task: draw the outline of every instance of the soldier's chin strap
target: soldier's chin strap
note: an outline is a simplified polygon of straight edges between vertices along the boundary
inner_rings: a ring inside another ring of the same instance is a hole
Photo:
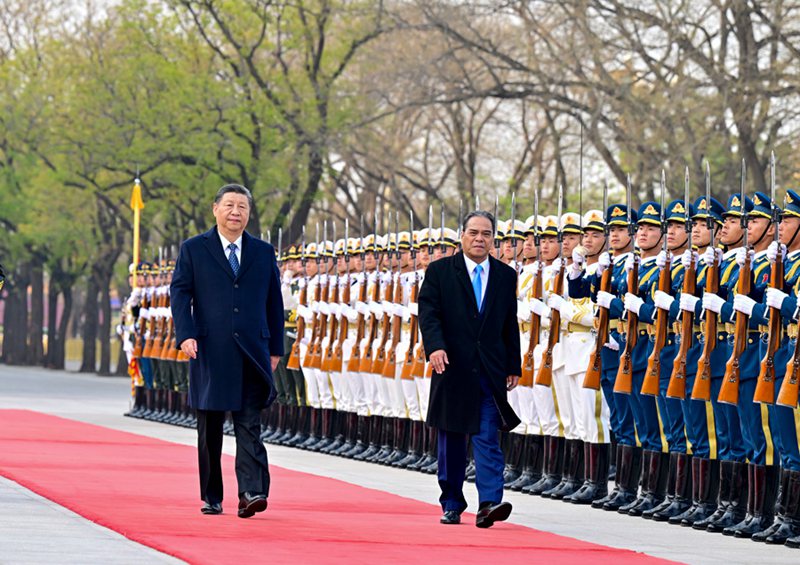
[[[655,244],[649,248],[645,248],[641,247],[640,248],[642,251],[649,252],[656,248],[660,246],[662,241],[664,237],[664,234],[662,234],[656,244]]]
[[[756,246],[763,240],[767,233],[771,224],[771,222],[770,221],[765,228],[762,233],[756,241],[752,243],[753,248],[754,247]]]
[[[603,245],[598,252],[590,254],[587,253],[586,256],[587,258],[596,257],[602,254],[603,250],[606,246],[607,238],[608,240],[607,236],[605,236]]]

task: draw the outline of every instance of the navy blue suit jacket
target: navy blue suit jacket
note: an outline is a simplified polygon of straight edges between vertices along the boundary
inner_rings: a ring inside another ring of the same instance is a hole
[[[284,355],[283,334],[283,304],[275,252],[271,245],[244,232],[242,237],[241,266],[235,277],[225,254],[215,225],[211,230],[187,240],[182,244],[171,284],[171,304],[178,347],[185,339],[196,338],[198,345],[197,359],[190,360],[190,380],[189,397],[191,405],[199,410],[241,410],[244,361],[247,357],[268,386],[266,405],[273,401],[276,394],[271,371],[270,355]]]

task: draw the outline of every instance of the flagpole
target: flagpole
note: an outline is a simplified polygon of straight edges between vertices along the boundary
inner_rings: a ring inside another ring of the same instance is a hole
[[[144,207],[141,192],[141,182],[137,174],[132,192],[130,206],[133,211],[133,277],[132,286],[134,290],[138,287],[138,267],[140,259],[140,219],[141,211]]]

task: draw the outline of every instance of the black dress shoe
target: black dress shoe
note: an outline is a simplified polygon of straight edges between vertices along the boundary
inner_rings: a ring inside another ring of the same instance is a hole
[[[222,514],[222,508],[221,503],[213,503],[205,502],[201,509],[201,513],[208,515],[217,515]]]
[[[444,524],[453,525],[460,524],[461,520],[460,519],[460,513],[454,510],[448,510],[450,511],[445,511],[443,515],[440,520],[440,523]]]
[[[511,502],[502,502],[498,504],[487,503],[479,510],[476,516],[476,526],[479,528],[489,528],[496,522],[506,520],[510,515],[512,508]]]
[[[248,492],[244,492],[240,497],[237,516],[241,518],[247,518],[251,517],[256,513],[265,511],[267,507],[267,500],[265,495],[261,494],[252,494]]]

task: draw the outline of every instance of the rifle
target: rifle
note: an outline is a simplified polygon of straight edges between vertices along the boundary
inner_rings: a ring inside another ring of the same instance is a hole
[[[779,308],[770,307],[769,328],[767,349],[761,362],[760,371],[754,394],[753,401],[766,404],[774,404],[775,398],[775,371],[774,360],[776,351],[780,348],[783,334],[783,326]],[[778,254],[775,261],[771,267],[771,273],[770,286],[782,291],[785,283],[785,276],[782,250],[780,246],[778,225],[780,221],[780,213],[776,204],[775,169],[775,159],[774,152],[772,152],[770,162],[771,199],[772,213],[772,222],[774,229],[774,241],[779,244]]]
[[[560,334],[561,316],[558,310],[551,311],[551,321],[547,347],[543,353],[542,362],[536,378],[536,384],[544,386],[551,386],[552,379],[553,352],[555,345],[560,341]],[[557,259],[559,263],[558,271],[554,280],[551,292],[558,295],[563,295],[563,286],[565,271],[565,261],[563,257],[563,234],[560,228],[557,236],[559,247]],[[559,185],[558,212],[558,221],[560,225],[561,220],[563,201],[563,187]]]
[[[333,372],[341,372],[343,367],[343,348],[349,329],[348,319],[343,310],[340,315],[338,340],[333,348],[332,359],[329,363],[329,370]],[[340,291],[340,303],[343,309],[350,307],[351,297],[350,279],[349,230],[349,220],[345,218],[344,250],[343,250],[346,267],[345,283],[343,291]],[[331,340],[332,342],[335,334],[331,334]]]
[[[793,354],[786,367],[786,375],[778,394],[776,404],[794,409],[797,407],[800,388],[800,337],[796,339]]]
[[[640,394],[652,396],[658,396],[661,367],[661,353],[667,341],[669,326],[669,312],[659,308],[656,314],[655,335],[655,342],[654,347],[648,359],[648,363]],[[662,250],[666,253],[666,264],[659,274],[658,290],[669,294],[671,290],[671,260],[667,242],[667,230],[665,208],[665,174],[662,168],[661,183],[661,231],[663,242]]]
[[[697,400],[710,401],[711,395],[711,357],[716,346],[717,334],[718,314],[710,310],[705,310],[705,341],[702,353],[698,361],[697,373],[692,392],[692,399]],[[706,266],[706,274],[705,291],[716,294],[719,290],[719,270],[720,264],[715,254],[712,264]],[[713,235],[714,231],[714,219],[711,214],[710,179],[710,166],[706,160],[705,184],[706,188],[706,203],[708,211],[707,226],[712,235],[710,246],[714,248]]]
[[[396,350],[400,340],[402,328],[402,315],[393,314],[391,318],[391,343],[389,347],[389,352],[381,369],[381,373],[384,377],[393,378],[396,376],[396,367],[397,363]],[[395,213],[395,231],[397,270],[397,280],[394,286],[394,294],[391,300],[393,305],[402,305],[403,291],[401,280],[402,274],[400,264],[399,233],[399,212]],[[413,249],[413,240],[410,245]]]
[[[614,389],[615,393],[632,394],[632,353],[638,341],[638,315],[627,310],[626,331],[626,344],[620,359],[620,363],[616,378]],[[639,287],[639,261],[634,252],[634,259],[633,268],[628,272],[627,281],[628,292],[637,292]],[[632,191],[630,179],[630,174],[627,178],[627,201],[628,227],[630,238],[634,237],[636,228],[632,222]]]
[[[681,341],[679,349],[673,364],[673,368],[667,390],[666,396],[671,398],[686,399],[687,360],[688,352],[692,346],[694,321],[694,312],[680,311],[681,325],[680,337]],[[689,170],[687,165],[685,172],[685,183],[684,200],[686,212],[685,217],[685,228],[688,238],[688,249],[690,254],[694,254],[692,240],[692,221],[689,202]],[[693,296],[696,291],[696,269],[694,259],[685,271],[682,287],[682,293]]]
[[[333,313],[329,314],[330,319],[329,338],[322,356],[320,369],[327,372],[332,370],[331,365],[334,354],[335,341],[337,337],[339,318]],[[336,225],[332,220],[332,239],[334,247],[333,252],[333,262],[336,272],[336,276],[333,282],[333,291],[329,298],[329,308],[334,307],[339,304],[339,279],[340,279],[336,265],[337,262],[335,246],[336,242]]]
[[[348,372],[352,373],[360,371],[361,350],[361,343],[364,337],[366,329],[366,317],[363,308],[358,313],[356,324],[356,338],[351,349],[351,352],[347,367]],[[360,253],[361,257],[362,273],[361,282],[357,302],[362,305],[366,303],[367,287],[367,283],[366,262],[365,258],[366,254],[366,246],[364,242],[364,221],[362,215],[360,221],[360,234],[361,246]]]
[[[596,342],[594,350],[591,355],[588,367],[583,382],[583,387],[595,390],[600,390],[601,385],[602,367],[602,350],[604,346],[608,341],[610,320],[608,308],[602,307],[598,307],[598,326]],[[610,292],[611,288],[611,277],[613,270],[613,265],[609,265],[604,271],[601,276],[599,290],[605,292]],[[603,213],[606,214],[608,209],[608,187],[607,182],[604,184],[603,203]],[[604,227],[605,234],[607,239],[609,231],[607,223]]]
[[[523,364],[519,384],[523,386],[533,386],[534,360],[535,349],[539,344],[541,328],[541,318],[538,314],[532,313],[529,331],[528,347],[523,357]],[[534,275],[531,286],[531,297],[538,300],[542,300],[543,290],[543,282],[542,278],[543,266],[539,263],[539,268]],[[537,256],[536,260],[540,261],[540,235],[538,231],[538,225],[534,225],[534,240],[537,251]],[[539,213],[539,208],[538,189],[534,191],[534,222],[538,221]]]
[[[369,317],[369,328],[368,339],[359,361],[359,372],[365,373],[372,372],[374,362],[373,355],[373,344],[377,341],[378,323],[377,317],[374,312],[370,312]],[[380,263],[377,250],[378,246],[377,225],[377,210],[374,216],[374,237],[373,252],[376,258],[376,262],[375,281],[370,298],[370,303],[375,304],[379,303],[380,299]],[[368,286],[368,279],[365,277],[364,286]]]
[[[149,331],[142,353],[142,357],[149,358],[153,357],[156,338],[157,340],[159,336],[163,321],[161,316],[156,312],[164,307],[164,294],[158,294],[159,285],[153,286],[153,298],[157,308],[150,308]],[[159,282],[160,284],[163,271],[162,261],[163,263],[163,249],[159,248],[158,270]]]
[[[291,348],[290,354],[287,364],[287,369],[300,370],[300,347],[305,331],[305,318],[299,315],[297,318],[296,336]],[[307,307],[307,297],[308,277],[306,269],[306,255],[305,250],[306,246],[305,225],[303,225],[301,239],[301,263],[303,270],[303,281],[304,283],[300,289],[299,298],[298,302],[300,307]]]
[[[739,359],[746,349],[748,335],[749,317],[741,312],[736,312],[734,343],[732,354],[726,365],[726,369],[718,397],[718,401],[726,404],[737,405],[739,396],[740,366]],[[741,205],[741,224],[744,232],[743,237],[743,244],[746,254],[745,264],[740,267],[737,289],[738,294],[749,295],[751,288],[751,269],[749,253],[745,199],[746,165],[743,157],[742,162],[742,173],[740,193]]]
[[[391,313],[385,311],[381,321],[381,339],[371,367],[371,372],[378,375],[382,375],[387,358],[386,353],[386,348],[391,330]],[[384,301],[387,305],[393,303],[394,289],[394,274],[391,259],[391,239],[387,233],[387,254],[389,258],[389,276],[385,288]],[[398,259],[399,265],[399,250],[397,237],[395,237],[395,253]]]
[[[419,335],[418,317],[412,311],[410,319],[410,325],[409,334],[410,336],[409,345],[401,371],[401,379],[411,379],[424,376],[424,353],[422,366],[416,360],[419,354],[421,343],[419,339]],[[412,236],[411,254],[414,276],[409,296],[409,304],[416,303],[418,296],[418,278],[416,256],[416,251],[413,245],[413,210],[409,210],[410,228],[409,232]],[[432,221],[432,208],[429,215],[429,227]],[[415,367],[418,374],[414,373]]]
[[[321,369],[321,343],[325,336],[327,329],[327,316],[321,311],[315,314],[312,330],[312,339],[305,360],[309,368]],[[323,221],[323,240],[318,244],[317,250],[318,280],[317,288],[315,292],[315,303],[320,304],[328,302],[329,288],[327,277],[327,257],[325,263],[325,274],[319,269],[323,248],[325,247],[327,236],[327,221]]]

